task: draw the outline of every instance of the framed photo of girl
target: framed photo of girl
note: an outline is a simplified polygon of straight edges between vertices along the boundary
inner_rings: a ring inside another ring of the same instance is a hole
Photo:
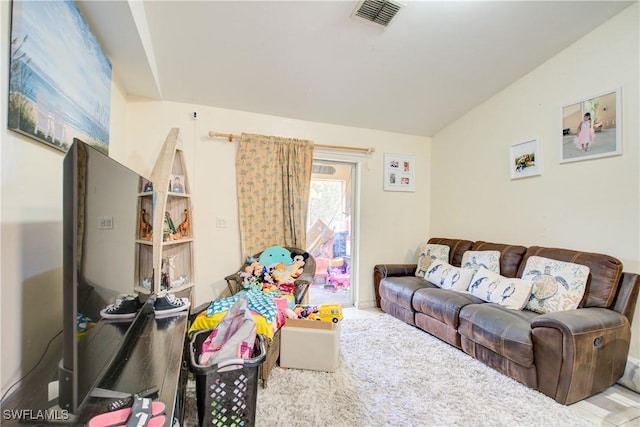
[[[561,163],[573,162],[618,155],[622,154],[621,141],[621,98],[620,87],[613,90],[595,95],[562,107],[562,128]]]

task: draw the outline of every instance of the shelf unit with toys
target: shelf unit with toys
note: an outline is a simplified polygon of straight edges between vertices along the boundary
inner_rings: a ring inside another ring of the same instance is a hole
[[[140,182],[141,191],[139,195],[139,222],[136,255],[136,291],[147,294],[160,292],[162,290],[177,292],[193,286],[194,263],[193,248],[194,239],[191,219],[192,207],[189,184],[186,172],[183,152],[181,148],[181,136],[179,128],[173,128],[168,134],[152,172],[151,181],[155,187],[150,191],[148,182]]]

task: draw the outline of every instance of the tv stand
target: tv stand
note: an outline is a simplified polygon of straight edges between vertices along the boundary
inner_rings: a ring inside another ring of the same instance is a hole
[[[132,396],[133,393],[123,392],[95,387],[90,394],[91,397],[113,399],[123,399]],[[48,393],[48,397],[50,403],[53,404],[58,401],[59,389],[59,380],[49,382]],[[57,409],[62,410],[59,406],[56,405]]]
[[[165,403],[167,421],[177,419],[182,426],[185,388],[189,366],[183,360],[189,312],[185,311],[170,317],[156,319],[152,313],[140,319],[130,340],[127,340],[106,374],[96,387],[125,397],[146,388],[157,386],[159,390],[157,399]],[[17,390],[2,402],[2,426],[18,426],[23,423],[45,425],[73,424],[78,425],[86,424],[92,417],[107,411],[107,405],[117,397],[99,397],[92,394],[80,407],[75,415],[59,408],[56,401],[49,399],[49,384],[57,377],[60,354],[54,352],[46,357],[38,368],[26,378]]]

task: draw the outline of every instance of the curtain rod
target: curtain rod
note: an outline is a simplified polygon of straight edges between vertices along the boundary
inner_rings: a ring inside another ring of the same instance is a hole
[[[375,148],[371,148],[348,146],[328,145],[324,144],[320,144],[314,143],[314,147],[331,149],[344,150],[364,152],[369,154],[375,152]],[[233,139],[239,140],[241,136],[230,133],[223,133],[212,131],[210,131],[208,135],[213,138],[214,137],[222,137],[227,138],[231,143]]]

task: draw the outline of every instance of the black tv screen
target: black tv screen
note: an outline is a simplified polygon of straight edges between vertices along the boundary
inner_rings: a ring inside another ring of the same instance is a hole
[[[63,354],[59,369],[59,407],[75,414],[108,370],[136,319],[121,321],[103,321],[99,323],[101,309],[114,302],[118,295],[133,293],[135,276],[135,248],[138,202],[142,180],[140,175],[89,145],[76,139],[64,157],[63,168]],[[95,326],[86,332],[78,334],[77,314],[90,319]]]

